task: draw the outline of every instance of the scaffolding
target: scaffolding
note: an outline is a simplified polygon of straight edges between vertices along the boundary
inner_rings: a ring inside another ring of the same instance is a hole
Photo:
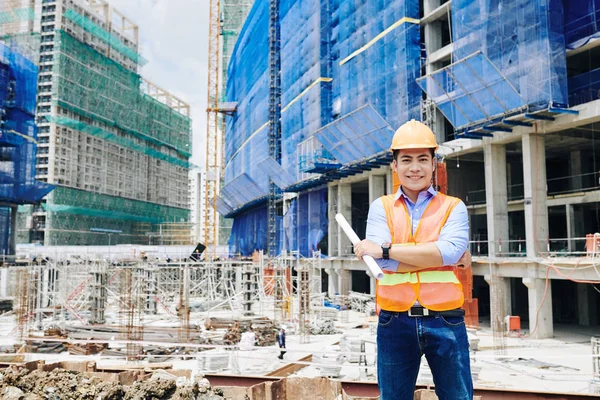
[[[160,229],[170,230],[168,242],[172,244],[190,243],[179,231],[184,227],[157,225],[189,222],[189,193],[186,186],[190,165],[191,147],[191,122],[189,105],[167,91],[142,78],[137,71],[146,61],[139,54],[137,25],[103,0],[86,0],[76,2],[42,5],[39,54],[40,70],[39,74],[37,111],[41,145],[39,149],[35,173],[38,177],[61,186],[62,192],[47,199],[44,209],[28,215],[35,220],[31,227],[31,237],[45,244],[87,244],[148,243]],[[143,231],[142,224],[152,225]]]
[[[309,263],[305,262],[301,262],[300,258],[298,255],[296,268],[297,274],[297,284],[298,306],[298,321],[299,325],[298,333],[300,336],[300,343],[310,343],[310,328],[309,323],[311,300],[311,290],[312,276],[314,272]]]

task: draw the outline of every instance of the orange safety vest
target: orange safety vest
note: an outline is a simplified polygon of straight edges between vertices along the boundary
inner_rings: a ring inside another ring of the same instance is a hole
[[[415,272],[408,272],[404,273],[384,271],[384,277],[377,282],[376,296],[377,310],[397,311],[407,311],[418,300],[422,306],[434,311],[443,311],[455,309],[461,307],[464,301],[462,286],[455,272],[455,267],[434,266]],[[412,245],[437,241],[441,230],[454,207],[461,201],[457,198],[438,193],[429,203],[413,236],[410,216],[403,197],[395,200],[393,195],[382,196],[382,200],[392,238],[392,245]]]

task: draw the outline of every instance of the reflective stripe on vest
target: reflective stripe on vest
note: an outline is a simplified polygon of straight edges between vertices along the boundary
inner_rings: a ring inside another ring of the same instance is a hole
[[[431,266],[425,270],[404,273],[384,271],[384,278],[377,282],[377,308],[392,311],[406,311],[418,300],[420,304],[429,309],[436,311],[444,311],[461,307],[464,301],[462,286],[454,271],[454,267]],[[394,195],[383,196],[382,199],[389,228],[392,235],[392,245],[402,245],[435,242],[450,213],[459,202],[459,199],[438,193],[429,203],[413,236],[410,215],[402,197],[395,201]]]

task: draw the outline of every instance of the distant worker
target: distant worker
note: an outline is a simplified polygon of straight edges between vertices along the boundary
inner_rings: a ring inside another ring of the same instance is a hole
[[[286,349],[286,326],[282,325],[279,332],[277,334],[277,341],[280,349]],[[283,359],[284,354],[288,351],[284,350],[280,350],[280,354],[278,357],[279,359]]]
[[[385,275],[377,284],[376,304],[378,313],[377,350],[378,383],[382,400],[412,400],[422,356],[425,355],[432,372],[436,393],[440,400],[454,400],[473,399],[473,389],[469,356],[469,346],[464,318],[462,286],[456,275],[456,264],[470,265],[470,254],[466,251],[469,238],[468,216],[465,204],[461,200],[435,191],[432,186],[432,178],[435,167],[435,151],[438,147],[434,133],[421,122],[411,120],[400,127],[393,137],[391,148],[393,152],[392,168],[398,176],[401,185],[396,194],[381,197],[372,203],[369,211],[365,239],[354,246],[355,253],[360,260],[365,255],[374,256]]]

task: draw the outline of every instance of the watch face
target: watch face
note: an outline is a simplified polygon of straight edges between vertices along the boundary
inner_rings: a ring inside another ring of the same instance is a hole
[[[389,249],[391,247],[391,243],[384,243],[380,246],[383,248]]]

